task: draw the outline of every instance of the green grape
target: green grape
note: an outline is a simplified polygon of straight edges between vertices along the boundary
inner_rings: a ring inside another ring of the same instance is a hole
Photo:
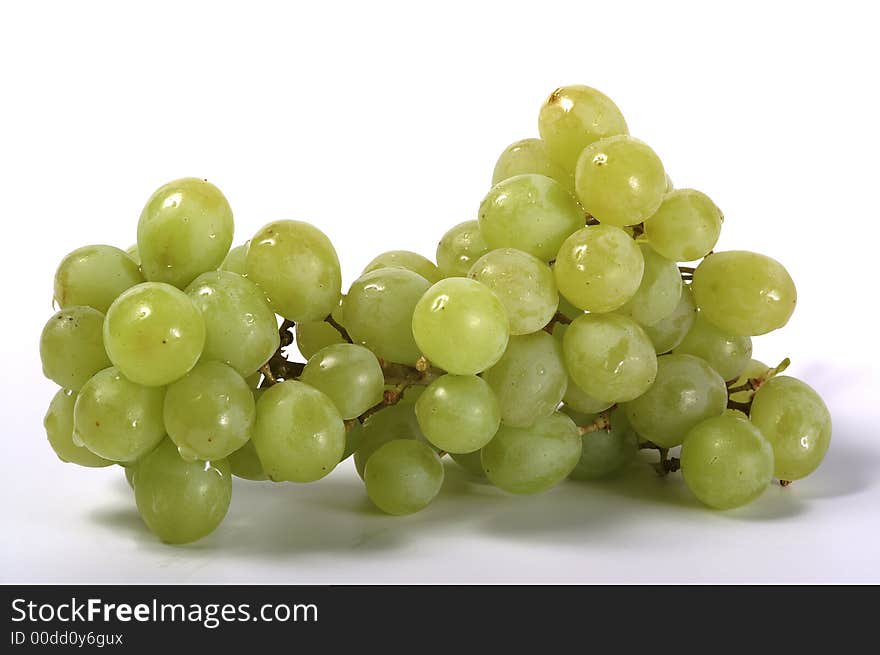
[[[283,220],[270,223],[259,230],[250,243],[246,257],[247,276],[262,288],[276,313],[295,322],[321,320],[330,314],[338,303],[341,291],[341,273],[339,261],[334,247],[325,234],[310,224],[297,221]]]
[[[702,261],[694,272],[692,287],[697,305],[708,320],[722,330],[734,335],[745,336],[761,335],[784,326],[788,321],[795,308],[797,297],[794,283],[785,268],[778,262],[770,257],[747,251],[728,251],[713,254]]]
[[[721,212],[707,195],[692,189],[681,189],[667,193],[657,211],[643,222],[645,233],[652,247],[665,258],[675,261],[692,261],[702,258],[714,248],[720,234],[722,221]]]
[[[148,282],[130,288],[117,298],[110,307],[103,325],[103,339],[107,354],[114,365],[131,381],[148,386],[162,386],[182,377],[195,365],[202,353],[206,339],[206,325],[201,313],[187,295],[173,286],[164,283]]]
[[[567,318],[573,320],[584,313],[584,311],[576,307],[569,301],[565,297],[560,295],[559,298],[559,303],[557,311]]]
[[[681,471],[686,484],[699,500],[710,507],[718,509],[731,509],[747,504],[759,496],[769,484],[773,475],[774,463],[773,449],[767,440],[745,415],[734,410],[727,410],[724,414],[703,421],[690,430],[685,439],[681,451]]]
[[[125,290],[144,281],[143,276],[136,261],[125,252],[109,245],[92,245],[79,248],[68,254],[61,262],[55,274],[54,283],[54,298],[61,308],[76,306],[89,306],[102,313],[106,313],[113,300]]]
[[[469,271],[468,276],[486,285],[498,296],[507,311],[512,335],[528,334],[544,327],[556,313],[559,299],[554,275],[548,264],[525,252],[510,248],[504,248],[491,251],[481,257]]]
[[[40,340],[40,354],[44,376],[65,388],[78,391],[93,374],[111,365],[105,350],[102,338],[104,315],[91,307],[76,306],[59,311],[49,319],[42,332]]]
[[[638,244],[644,259],[644,273],[639,287],[635,294],[616,311],[635,320],[644,327],[654,325],[672,314],[679,304],[682,293],[682,281],[681,274],[676,263],[658,255],[647,243]]]
[[[174,444],[166,439],[137,465],[135,496],[138,510],[146,526],[164,542],[171,544],[181,544],[196,541],[214,531],[224,519],[230,505],[232,490],[230,464],[225,458],[208,462],[184,460],[180,457]]]
[[[594,398],[577,386],[573,379],[569,376],[568,384],[562,401],[569,407],[574,410],[584,414],[596,414],[610,407],[615,403]]]
[[[577,196],[585,210],[602,223],[619,226],[635,225],[652,216],[658,209],[666,193],[666,175],[661,160],[648,145],[629,136],[621,135],[600,140],[585,148],[579,157],[575,175]]]
[[[645,264],[643,255],[636,243],[620,228],[607,225],[595,225],[580,229],[566,239],[559,250],[554,267],[555,277],[560,294],[579,309],[602,313],[613,311],[623,305],[636,293],[642,280]]]
[[[171,182],[159,188],[149,199],[140,216],[137,235],[142,270],[147,280],[171,284],[182,289],[201,273],[218,268],[228,253],[233,239],[234,224],[232,212],[226,199],[217,187],[204,180],[196,178],[183,178]]]
[[[678,347],[692,327],[697,315],[697,309],[689,285],[683,285],[682,292],[678,303],[673,312],[653,325],[643,327],[654,345],[655,351],[659,354],[667,353]]]
[[[454,375],[446,374],[433,381],[416,401],[415,411],[419,426],[426,437],[434,446],[449,453],[469,453],[480,449],[494,436],[500,424],[501,418],[498,400],[487,382],[479,377],[471,375]]]
[[[574,383],[591,397],[612,402],[625,402],[636,398],[644,393],[654,381],[657,370],[657,359],[652,343],[641,327],[631,319],[617,314],[587,314],[573,321],[565,333],[563,341],[564,360]]]
[[[597,90],[590,87],[579,85],[571,85],[558,88],[551,93],[541,108],[539,115],[539,131],[550,155],[570,172],[574,172],[578,158],[585,147],[600,139],[614,135],[628,134],[627,125],[621,112],[612,100]]]
[[[360,443],[354,454],[355,465],[359,475],[363,477],[366,464],[373,453],[384,444],[396,439],[413,439],[426,443],[427,439],[420,429],[416,416],[414,406],[410,404],[396,404],[383,409],[373,414],[363,423],[360,438]]]
[[[346,423],[345,447],[342,458],[342,460],[346,460],[356,452],[360,447],[363,437],[363,424],[359,421]]]
[[[268,361],[279,346],[280,338],[276,316],[266,301],[262,291],[250,280],[230,271],[212,271],[200,275],[184,291],[203,316],[206,328],[206,337],[202,358],[224,362],[244,376],[252,374]]]
[[[516,142],[507,147],[498,158],[493,172],[492,185],[521,174],[539,174],[554,179],[571,193],[574,194],[573,166],[570,171],[551,159],[545,142],[540,139],[528,138]]]
[[[327,346],[319,351],[309,359],[299,379],[323,392],[333,401],[343,419],[353,419],[382,400],[384,387],[384,376],[381,366],[372,352],[362,346],[346,343]]]
[[[217,361],[200,361],[187,375],[168,386],[164,403],[164,422],[168,435],[178,448],[183,459],[213,460],[226,457],[240,448],[250,439],[255,420],[255,402],[253,393],[244,380],[233,368]]]
[[[705,319],[701,311],[696,316],[692,326],[681,342],[672,352],[679,354],[689,354],[704,359],[719,373],[724,380],[735,380],[742,372],[750,360],[752,352],[752,342],[750,337],[745,336],[733,336],[721,331]]]
[[[582,440],[578,429],[569,417],[559,411],[548,416],[542,417],[529,427],[515,427],[502,424],[496,435],[481,451],[483,470],[490,481],[501,489],[514,494],[531,494],[544,491],[565,479],[579,462],[582,449]]]
[[[488,251],[489,247],[483,238],[476,219],[458,224],[446,232],[439,242],[436,253],[436,258],[439,269],[444,277],[462,277],[466,276],[474,262]]]
[[[135,243],[130,246],[125,252],[131,259],[135,261],[139,268],[141,263],[139,251],[137,244]]]
[[[690,355],[671,354],[658,357],[656,380],[643,395],[625,404],[628,421],[640,436],[661,447],[668,448],[681,444],[688,431],[703,420],[722,414],[727,406],[727,388],[721,376],[704,360]]]
[[[481,450],[477,450],[470,453],[450,453],[450,456],[460,467],[473,476],[480,478],[485,478],[485,474],[482,467],[481,454]]]
[[[230,454],[227,458],[230,466],[231,472],[234,476],[244,479],[256,481],[263,481],[268,479],[257,454],[256,448],[250,439],[245,444]]]
[[[822,461],[829,446],[832,433],[831,417],[827,407],[821,398],[810,386],[798,379],[787,376],[772,377],[762,384],[755,394],[750,413],[751,421],[771,444],[774,454],[774,475],[780,479],[789,481],[803,478],[813,472]]]
[[[339,331],[331,325],[323,321],[313,321],[311,322],[297,323],[295,327],[296,344],[301,354],[307,359],[311,357],[323,348],[332,345],[345,343]]]
[[[135,489],[136,481],[137,465],[134,463],[127,465],[119,464],[123,468],[126,480],[130,488],[133,490]]]
[[[367,494],[375,505],[384,512],[393,515],[405,515],[414,513],[426,507],[438,494],[444,479],[444,468],[437,454],[426,445],[412,440],[395,440],[385,444],[377,450],[370,459],[365,469],[364,478]]]
[[[738,387],[744,385],[751,379],[762,377],[768,372],[770,367],[763,363],[752,358],[746,365],[738,378],[732,383],[731,387]],[[754,393],[750,390],[746,390],[730,394],[730,400],[737,402],[748,402],[752,400]]]
[[[258,456],[268,477],[273,481],[311,482],[327,476],[341,460],[345,447],[345,430],[342,419],[331,399],[322,392],[304,383],[293,380],[288,380],[267,388],[256,404],[257,415],[252,437]]]
[[[481,235],[491,248],[510,247],[525,251],[546,262],[555,258],[561,244],[567,237],[585,224],[585,214],[575,198],[559,183],[546,176],[534,174],[523,174],[502,181],[491,189],[480,205],[478,222]]]
[[[626,412],[620,406],[608,414],[608,428],[582,433],[582,453],[579,461],[569,475],[571,479],[582,481],[606,478],[619,472],[628,464],[633,461],[638,450],[638,439],[627,418]],[[580,418],[581,422],[563,408],[564,412],[581,425],[589,425],[597,416],[587,416]]]
[[[381,268],[400,268],[417,273],[432,284],[440,280],[443,276],[437,266],[428,259],[421,255],[413,252],[402,250],[396,250],[383,253],[374,258],[364,269],[362,274]]]
[[[97,455],[81,445],[76,443],[73,438],[74,428],[74,410],[77,394],[70,390],[61,389],[55,395],[50,403],[49,407],[44,419],[44,425],[50,445],[61,461],[87,467],[105,467],[114,463]]]
[[[231,249],[218,269],[235,273],[245,277],[247,273],[246,264],[246,260],[249,243],[249,241],[244,244],[237,246]]]
[[[416,305],[412,315],[412,332],[419,349],[431,362],[450,373],[464,375],[479,373],[496,363],[503,354],[509,340],[509,323],[506,311],[500,300],[486,285],[468,278],[445,278],[427,290]]]
[[[483,373],[483,378],[493,390],[498,399],[502,421],[509,426],[524,427],[532,425],[537,419],[551,415],[562,400],[568,384],[568,376],[564,362],[560,343],[546,332],[540,331],[531,334],[511,337],[507,348],[500,360]]]
[[[354,341],[367,347],[379,357],[388,361],[412,365],[418,358],[420,354],[413,335],[412,322],[414,307],[431,285],[425,278],[411,271],[397,268],[383,268],[364,274],[353,283],[343,302],[343,315],[344,325]]]
[[[163,387],[149,387],[134,383],[123,376],[118,369],[111,367],[98,372],[82,388],[76,400],[74,411],[74,443],[78,442],[100,457],[116,462],[133,462],[155,448],[166,434],[163,419],[163,403],[166,391]]]

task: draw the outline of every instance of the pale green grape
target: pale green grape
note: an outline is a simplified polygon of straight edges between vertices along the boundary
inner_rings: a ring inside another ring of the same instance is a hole
[[[563,296],[559,295],[559,303],[557,311],[567,318],[573,320],[584,313],[585,311],[575,306]]]
[[[585,148],[579,157],[575,175],[577,196],[585,210],[602,223],[619,226],[635,225],[652,216],[658,209],[666,193],[666,175],[661,161],[651,148],[642,142],[627,136],[614,136],[596,142]]]
[[[689,354],[704,359],[719,373],[724,380],[735,380],[742,372],[750,360],[752,352],[752,342],[750,337],[744,336],[734,336],[723,332],[707,321],[701,312],[696,315],[692,326],[681,342],[672,352],[679,354]]]
[[[594,398],[577,386],[573,379],[569,376],[568,384],[562,401],[569,407],[576,411],[586,414],[596,414],[611,407],[614,403],[609,401]]]
[[[651,387],[642,395],[626,404],[626,414],[631,425],[641,437],[661,447],[670,448],[681,444],[690,429],[705,419],[722,414],[727,405],[727,390],[724,380],[705,360],[690,355],[670,354],[659,357],[656,378]]]
[[[784,326],[788,321],[795,308],[797,297],[795,285],[785,268],[778,261],[763,255],[746,251],[728,251],[713,254],[702,261],[694,272],[692,287],[697,305],[708,320],[722,330],[734,335],[747,336],[761,335]]]
[[[673,312],[653,325],[643,327],[654,345],[655,351],[659,354],[670,352],[680,344],[692,327],[697,315],[697,309],[689,285],[683,285],[682,292],[678,303]]]
[[[731,509],[747,504],[756,498],[767,488],[773,475],[774,463],[773,449],[758,429],[740,412],[728,409],[724,414],[705,420],[690,430],[681,449],[681,472],[688,487],[701,502],[716,509]]]
[[[738,378],[732,383],[731,387],[738,387],[743,385],[751,379],[758,378],[765,375],[769,370],[769,366],[755,359],[751,359],[746,365]],[[749,390],[731,393],[729,399],[738,402],[748,402],[752,400],[753,396],[753,392]]]
[[[626,303],[615,311],[630,317],[644,327],[654,325],[670,315],[676,310],[682,295],[682,281],[681,274],[675,261],[671,261],[657,254],[650,245],[643,243],[639,245],[644,261],[644,271],[640,285],[637,291]]]
[[[331,345],[344,343],[344,340],[338,330],[331,325],[323,321],[312,321],[310,322],[296,323],[295,330],[297,348],[307,360],[323,348]]]
[[[501,416],[498,401],[487,381],[472,375],[454,375],[446,374],[433,381],[416,401],[415,412],[420,428],[428,440],[436,447],[451,453],[469,453],[480,449],[494,436],[500,424]]]
[[[665,258],[675,261],[692,261],[702,258],[714,248],[720,234],[722,222],[721,212],[707,195],[692,189],[680,189],[667,194],[656,212],[644,221],[645,233],[653,248]]]
[[[638,246],[622,229],[608,225],[595,225],[580,229],[567,238],[559,249],[554,268],[555,276],[559,292],[577,308],[593,312],[605,313],[619,308],[635,294],[642,280],[645,266],[644,258]]]
[[[79,442],[98,456],[116,462],[133,462],[155,448],[166,434],[163,419],[163,403],[166,391],[163,387],[149,387],[134,383],[123,376],[117,368],[110,367],[94,375],[82,388],[76,400],[74,412],[75,442]]]
[[[431,362],[450,373],[462,375],[478,373],[490,367],[502,357],[509,338],[509,323],[506,311],[500,300],[486,285],[468,278],[446,278],[432,286],[421,298],[416,305],[412,316],[412,332],[419,349]]]
[[[427,443],[427,439],[420,429],[413,404],[395,404],[373,414],[363,423],[360,437],[360,443],[355,452],[354,458],[357,471],[362,478],[366,464],[373,453],[384,444],[396,439],[413,439]]]
[[[395,440],[381,446],[370,458],[364,473],[364,478],[367,494],[376,506],[384,512],[393,515],[405,515],[414,513],[426,507],[438,494],[444,479],[444,468],[437,454],[423,443],[411,440]]]
[[[103,327],[103,340],[109,358],[122,374],[136,383],[151,386],[165,385],[183,376],[196,364],[202,353],[206,339],[205,321],[198,309],[186,294],[174,287],[165,283],[148,282],[130,288],[117,298],[108,311]]]
[[[193,542],[213,532],[223,520],[230,505],[232,490],[230,464],[225,458],[209,462],[187,461],[180,457],[174,444],[169,440],[165,440],[137,465],[135,491],[137,507],[143,521],[164,543],[177,544]]]
[[[608,413],[608,428],[582,433],[582,454],[576,466],[569,475],[571,479],[583,481],[605,478],[619,472],[634,459],[638,449],[638,437],[630,425],[625,412],[621,406]],[[563,411],[580,425],[589,425],[596,419],[596,415],[574,416],[563,407]]]
[[[450,453],[450,457],[463,469],[473,476],[480,478],[485,478],[485,474],[482,467],[481,452],[479,449],[470,453]]]
[[[139,251],[137,244],[135,243],[130,246],[125,252],[139,267],[141,263]]]
[[[444,277],[462,277],[466,276],[474,262],[488,251],[489,247],[483,238],[476,220],[461,223],[453,227],[444,234],[439,243],[436,252],[437,265]]]
[[[364,269],[362,274],[381,268],[401,268],[415,272],[433,284],[440,280],[443,276],[437,266],[428,259],[418,253],[402,250],[396,250],[383,253],[374,258]]]
[[[309,359],[299,379],[322,391],[333,401],[343,419],[350,419],[356,417],[382,400],[384,387],[384,375],[381,367],[374,354],[365,347],[347,343],[326,346]]]
[[[555,258],[561,244],[567,237],[585,224],[585,214],[575,198],[559,183],[546,176],[534,174],[523,174],[504,180],[493,187],[481,203],[478,216],[480,233],[491,248],[511,247],[528,252],[547,263]]]
[[[350,457],[359,449],[363,439],[363,424],[359,421],[346,423],[345,447],[342,458],[344,460]]]
[[[506,491],[517,494],[530,494],[544,491],[565,479],[579,462],[582,449],[582,440],[578,429],[569,417],[559,411],[548,416],[542,417],[529,427],[515,427],[502,424],[495,436],[481,451],[481,460],[485,474],[492,483]]]
[[[79,248],[68,254],[61,262],[55,274],[54,283],[54,298],[61,308],[76,306],[89,306],[105,314],[116,297],[128,288],[145,280],[136,261],[125,252],[109,245],[92,245]]]
[[[564,359],[569,373],[577,386],[593,398],[616,402],[626,402],[643,394],[653,384],[657,370],[657,359],[652,343],[641,327],[631,319],[617,314],[587,314],[573,321],[565,333],[563,340]]]
[[[237,477],[244,479],[256,481],[263,481],[268,479],[257,454],[256,449],[252,441],[248,440],[245,444],[228,456],[228,460],[232,474]]]
[[[532,334],[511,337],[506,350],[499,361],[483,373],[483,378],[491,387],[498,399],[502,421],[509,426],[526,427],[538,419],[552,414],[562,400],[568,384],[568,375],[564,362],[560,343],[545,331],[539,331]]]
[[[196,178],[183,178],[171,182],[159,188],[149,199],[140,216],[137,235],[142,270],[148,281],[166,282],[182,289],[201,273],[218,268],[228,253],[233,239],[234,223],[231,208],[219,189],[205,180]]]
[[[55,395],[50,403],[48,410],[44,418],[44,425],[50,445],[61,461],[87,467],[105,467],[114,463],[97,455],[81,445],[76,443],[73,438],[74,428],[74,410],[77,394],[70,390],[61,389]]]
[[[219,270],[229,271],[244,276],[247,274],[246,261],[247,253],[250,241],[231,249],[220,266]]]
[[[761,385],[755,394],[750,413],[751,421],[771,444],[775,458],[774,475],[780,479],[789,481],[803,478],[813,472],[822,461],[829,446],[832,433],[831,417],[827,407],[821,398],[810,386],[798,379],[787,376],[778,376],[769,379]]]
[[[553,272],[547,264],[526,252],[510,248],[501,248],[489,252],[476,261],[467,276],[487,285],[498,297],[507,311],[512,335],[528,334],[544,327],[554,315],[557,309],[559,298]]]
[[[221,361],[230,365],[244,377],[253,373],[266,363],[279,346],[280,338],[276,316],[266,301],[263,292],[250,280],[230,271],[211,271],[196,278],[184,291],[205,318],[206,336],[202,359]]]
[[[550,155],[570,172],[574,172],[578,158],[585,147],[598,140],[613,135],[628,134],[627,125],[620,110],[610,98],[593,88],[580,85],[571,85],[558,88],[553,91],[541,107],[538,124],[540,135],[546,144]]]
[[[409,270],[397,268],[381,268],[363,275],[353,283],[343,302],[343,322],[352,339],[370,349],[379,357],[388,361],[412,365],[418,358],[420,354],[413,335],[412,322],[413,312],[419,300],[430,287],[430,283],[423,277]]]
[[[339,261],[333,245],[324,233],[308,223],[289,220],[271,222],[261,228],[251,240],[246,257],[247,276],[262,288],[276,313],[296,322],[320,320],[329,315],[337,305],[341,291],[341,273]]]
[[[44,327],[40,340],[40,355],[44,375],[64,388],[79,391],[83,384],[96,373],[111,365],[105,349],[102,334],[104,315],[91,307],[75,306],[60,311],[51,317]]]
[[[254,396],[244,379],[231,367],[217,361],[201,361],[187,375],[168,386],[165,398],[163,416],[168,435],[177,446],[182,457],[189,459],[213,460],[226,457],[240,448],[250,439],[256,415]]]
[[[258,456],[269,479],[275,481],[310,482],[328,475],[341,460],[345,447],[345,429],[338,411],[329,397],[322,392],[304,383],[292,379],[270,386],[260,397],[257,403],[257,415],[252,437]]]
[[[528,138],[516,142],[507,147],[498,158],[493,173],[492,182],[493,186],[502,181],[521,174],[540,174],[554,179],[573,194],[574,190],[573,167],[567,171],[562,165],[551,159],[546,143],[540,139]]]

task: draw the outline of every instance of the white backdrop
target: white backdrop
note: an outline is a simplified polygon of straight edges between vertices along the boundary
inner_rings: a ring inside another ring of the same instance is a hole
[[[876,310],[878,115],[876,20],[868,3],[694,2],[269,3],[153,2],[6,2],[0,10],[0,215],[3,239],[2,401],[4,474],[0,479],[0,581],[226,581],[317,582],[880,581],[876,508],[880,503],[880,422]],[[236,482],[229,518],[213,536],[184,549],[162,546],[142,527],[120,469],[84,470],[58,462],[45,440],[41,421],[54,387],[41,376],[37,345],[42,325],[51,313],[52,277],[57,261],[72,248],[93,242],[129,246],[144,200],[161,183],[180,176],[204,176],[224,190],[235,212],[239,243],[270,219],[309,220],[328,233],[340,253],[346,285],[378,251],[404,247],[432,257],[437,240],[450,225],[474,218],[498,155],[509,142],[537,134],[537,108],[555,85],[581,82],[602,89],[621,106],[633,134],[653,145],[677,185],[706,191],[726,213],[720,249],[757,249],[784,262],[799,286],[799,309],[786,329],[755,340],[755,356],[772,364],[788,354],[792,371],[824,394],[836,423],[831,450],[821,471],[785,490],[773,486],[755,505],[729,514],[706,511],[691,500],[679,479],[657,480],[647,468],[631,483],[562,486],[543,496],[519,499],[468,481],[450,466],[445,490],[434,506],[408,519],[385,517],[372,510],[349,461],[322,482],[302,486]]]

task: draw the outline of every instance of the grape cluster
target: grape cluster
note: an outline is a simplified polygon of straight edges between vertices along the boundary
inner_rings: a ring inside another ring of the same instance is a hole
[[[644,448],[659,452],[658,473],[680,471],[686,484],[703,504],[726,510],[756,499],[774,477],[787,484],[816,470],[830,444],[831,420],[824,402],[805,382],[780,374],[788,362],[772,368],[751,359],[751,338],[785,326],[796,305],[796,289],[783,265],[764,255],[742,251],[714,252],[724,217],[712,201],[698,190],[674,189],[660,159],[648,145],[631,137],[620,110],[608,97],[587,86],[567,86],[553,91],[539,112],[540,139],[519,140],[501,153],[477,219],[456,225],[440,238],[435,263],[411,251],[390,251],[375,257],[343,296],[340,264],[330,239],[311,224],[289,220],[271,222],[233,249],[233,214],[222,192],[204,179],[174,180],[151,195],[138,222],[137,244],[126,251],[107,245],[81,247],[64,257],[55,275],[54,297],[60,309],[44,327],[39,348],[45,375],[60,386],[44,419],[49,442],[61,460],[89,467],[123,466],[145,524],[165,542],[182,543],[202,538],[218,526],[229,508],[233,477],[305,483],[320,480],[351,455],[372,502],[388,514],[403,515],[424,509],[442,489],[446,454],[466,470],[513,494],[541,493],[566,479],[591,480],[622,472]]]

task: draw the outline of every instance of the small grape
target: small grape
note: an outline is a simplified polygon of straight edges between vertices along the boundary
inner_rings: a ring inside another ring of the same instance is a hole
[[[426,507],[439,493],[444,477],[444,468],[437,454],[426,445],[412,440],[393,440],[377,449],[370,458],[364,473],[364,481],[368,495],[375,505],[384,512],[394,515],[405,515],[414,513]]]
[[[644,271],[640,285],[636,292],[626,303],[616,310],[619,313],[630,317],[644,327],[653,326],[673,313],[679,305],[682,293],[682,278],[676,262],[661,257],[646,243],[638,244],[644,260]]]
[[[77,394],[70,390],[61,389],[56,393],[51,402],[44,419],[44,425],[50,445],[61,461],[87,467],[105,467],[114,463],[95,454],[83,446],[76,443],[73,438],[74,430],[74,410]]]
[[[65,388],[78,391],[93,375],[111,364],[104,347],[102,335],[104,315],[91,307],[83,306],[76,306],[59,311],[49,319],[42,332],[40,340],[40,354],[44,376]]]
[[[479,450],[492,438],[498,429],[501,419],[498,401],[489,384],[482,378],[471,375],[452,375],[446,374],[433,381],[416,401],[415,410],[419,425],[428,440],[436,447],[451,453],[467,453]]]
[[[666,194],[657,211],[643,222],[645,233],[652,247],[665,258],[676,262],[697,260],[708,254],[714,247],[721,231],[722,217],[721,212],[705,194],[692,189],[681,189]]]
[[[63,259],[55,273],[54,284],[54,297],[61,309],[73,306],[89,306],[102,313],[106,313],[110,305],[117,296],[127,289],[144,281],[137,261],[120,249],[106,245],[92,245],[79,248],[70,253]]]
[[[381,366],[373,353],[365,347],[347,343],[326,346],[309,359],[299,379],[325,393],[334,403],[343,419],[353,419],[382,400],[384,385],[384,376]]]
[[[518,141],[507,147],[500,155],[493,171],[492,186],[517,175],[526,174],[540,174],[554,179],[571,193],[574,194],[573,166],[570,172],[551,158],[546,143],[540,139],[529,138]]]
[[[230,466],[231,472],[234,476],[244,479],[256,481],[263,481],[268,479],[257,454],[256,449],[252,441],[248,440],[245,444],[232,453],[227,458]]]
[[[296,323],[295,330],[297,348],[307,360],[323,348],[330,345],[346,343],[338,330],[330,324],[323,321],[306,322]]]
[[[366,465],[373,453],[383,445],[393,440],[406,439],[414,439],[428,444],[427,439],[420,429],[413,404],[396,404],[383,409],[369,416],[362,426],[362,433],[360,437],[360,443],[355,452],[354,457],[357,472],[363,478]]]
[[[643,326],[645,330],[655,347],[655,351],[659,354],[667,353],[678,347],[692,327],[697,315],[697,308],[689,285],[684,285],[678,304],[672,313],[651,326]]]
[[[626,411],[619,407],[608,413],[608,428],[582,433],[582,454],[577,464],[569,475],[571,479],[582,481],[605,478],[620,472],[626,465],[633,461],[638,449],[638,439],[627,418]],[[598,415],[580,416],[578,420],[563,408],[564,412],[582,425],[589,425]]]
[[[435,264],[423,256],[413,252],[402,250],[396,250],[383,253],[374,258],[364,269],[362,274],[381,268],[400,268],[417,273],[432,284],[440,280],[443,276]]]
[[[750,337],[744,336],[734,336],[723,332],[707,321],[701,312],[696,315],[692,326],[681,342],[672,352],[679,354],[687,354],[702,358],[706,361],[721,375],[724,380],[735,380],[742,372],[750,360],[752,352],[752,342]]]
[[[480,233],[478,222],[474,220],[460,223],[446,232],[439,242],[436,253],[437,264],[444,277],[465,277],[476,260],[489,251],[489,247]]]
[[[227,271],[244,276],[247,274],[246,263],[247,253],[250,241],[231,249],[220,266],[219,270]]]

